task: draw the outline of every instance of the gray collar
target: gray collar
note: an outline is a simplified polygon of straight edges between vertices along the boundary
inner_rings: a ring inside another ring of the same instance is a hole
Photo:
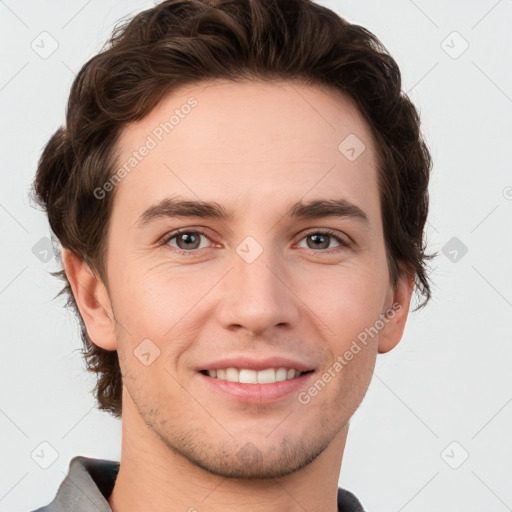
[[[54,499],[48,506],[43,508],[40,512],[67,512],[71,509],[75,512],[113,512],[107,500],[112,492],[119,468],[119,462],[102,459],[95,459],[82,456],[76,456],[70,462],[68,474],[61,484]]]

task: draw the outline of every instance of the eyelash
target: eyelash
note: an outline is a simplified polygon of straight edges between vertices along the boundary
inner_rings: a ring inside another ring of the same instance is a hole
[[[167,245],[171,240],[182,234],[195,234],[202,235],[207,238],[210,239],[208,235],[204,231],[188,229],[179,229],[163,237],[159,243],[160,245],[169,247],[172,251],[179,255],[183,255],[190,256],[199,251],[200,249],[184,250],[173,247]],[[337,235],[335,231],[328,229],[323,230],[313,230],[303,235],[299,240],[299,242],[308,236],[319,234],[320,235],[327,235],[335,239],[341,246],[328,250],[319,250],[309,249],[315,252],[321,253],[325,253],[331,250],[341,249],[341,250],[350,248],[352,246],[341,237]]]

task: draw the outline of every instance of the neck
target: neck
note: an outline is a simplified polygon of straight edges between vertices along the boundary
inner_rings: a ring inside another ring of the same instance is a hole
[[[114,512],[144,512],[150,504],[153,512],[232,512],[247,509],[256,512],[275,512],[285,510],[292,512],[336,512],[338,481],[348,428],[348,423],[324,451],[309,464],[302,469],[286,476],[273,479],[240,479],[226,478],[213,474],[194,464],[169,448],[139,416],[133,404],[123,400],[122,448],[119,472],[111,495],[107,501]]]

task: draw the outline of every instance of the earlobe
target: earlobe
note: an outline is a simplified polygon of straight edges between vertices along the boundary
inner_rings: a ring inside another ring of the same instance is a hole
[[[384,326],[380,333],[378,349],[378,353],[385,353],[395,348],[402,338],[410,306],[411,299],[414,288],[414,274],[403,272],[394,290],[392,300],[387,309],[384,313],[386,318],[383,319]]]
[[[65,272],[73,292],[74,297],[90,338],[96,345],[106,350],[117,350],[117,343],[115,335],[115,322],[107,290],[100,278],[94,274],[87,264],[76,254],[63,247],[62,252],[62,259]]]

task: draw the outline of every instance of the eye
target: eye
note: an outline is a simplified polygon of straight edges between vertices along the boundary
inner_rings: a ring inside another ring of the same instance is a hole
[[[327,249],[333,239],[338,242],[340,247],[347,248],[351,245],[344,239],[331,230],[315,230],[317,231],[312,231],[306,234],[301,240],[311,240],[311,244],[307,242],[307,247],[314,250],[323,249]]]
[[[175,252],[181,255],[190,255],[200,249],[209,247],[207,245],[201,247],[201,237],[211,240],[203,231],[197,230],[177,230],[164,237],[160,243],[162,245],[170,246]],[[309,240],[306,248],[319,252],[320,250],[329,249],[333,239],[338,243],[338,247],[330,248],[335,250],[341,248],[345,249],[350,247],[350,243],[340,236],[335,231],[329,230],[314,230],[304,235],[300,240]]]
[[[209,239],[205,233],[201,231],[183,230],[178,230],[165,237],[162,241],[162,245],[169,245],[180,254],[190,253],[197,249],[204,248],[200,246],[201,237]],[[175,239],[176,239],[177,247],[169,243]]]

